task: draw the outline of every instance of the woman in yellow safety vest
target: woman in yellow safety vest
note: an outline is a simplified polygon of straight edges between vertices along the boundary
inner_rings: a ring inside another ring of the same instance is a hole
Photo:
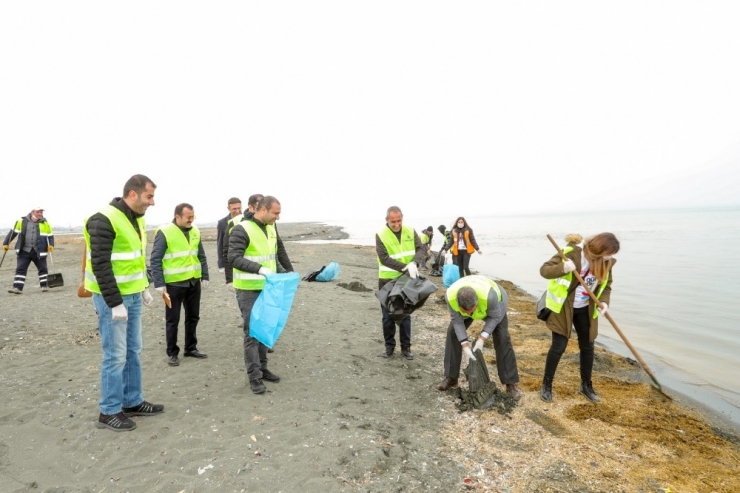
[[[541,266],[540,273],[543,277],[550,280],[547,290],[546,303],[551,312],[546,321],[547,326],[552,332],[552,343],[547,355],[541,394],[541,399],[549,403],[553,400],[552,385],[558,364],[571,336],[572,327],[576,330],[580,352],[580,365],[581,385],[578,391],[595,403],[600,400],[593,388],[591,379],[594,359],[594,342],[598,332],[598,315],[606,313],[610,299],[612,279],[611,271],[617,260],[612,257],[620,250],[620,243],[614,234],[605,232],[596,235],[586,240],[581,247],[582,235],[572,234],[566,237],[567,246],[562,250],[568,261],[563,261],[559,255],[555,255]],[[578,271],[582,278],[600,301],[598,308],[572,273]]]

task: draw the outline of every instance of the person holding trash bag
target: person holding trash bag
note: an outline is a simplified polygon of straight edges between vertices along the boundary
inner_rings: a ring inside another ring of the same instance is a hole
[[[459,274],[461,278],[467,275],[471,275],[469,264],[472,253],[476,252],[482,254],[475,239],[472,228],[471,229],[464,217],[460,216],[456,221],[452,231],[452,239],[450,249],[454,259],[456,259],[455,265],[459,267]]]
[[[179,366],[178,326],[182,307],[185,313],[184,328],[184,356],[199,359],[207,358],[207,354],[198,350],[196,331],[200,316],[201,289],[208,289],[209,281],[208,265],[199,229],[192,224],[195,219],[193,206],[187,203],[176,205],[172,222],[160,228],[156,232],[151,254],[151,265],[155,290],[170,302],[165,302],[166,336],[166,351],[169,366]]]
[[[435,387],[438,391],[444,391],[457,386],[463,352],[475,362],[474,352],[482,348],[487,338],[492,337],[496,356],[496,361],[499,378],[509,395],[516,399],[521,398],[521,392],[518,387],[519,377],[516,358],[508,330],[507,304],[508,298],[506,291],[493,280],[481,275],[473,275],[459,279],[447,289],[445,297],[451,316],[445,347],[444,365],[445,379]],[[474,320],[484,320],[484,326],[472,350],[468,339],[467,330]]]
[[[18,237],[15,247],[17,262],[13,285],[7,292],[14,294],[21,294],[25,286],[26,277],[30,264],[34,263],[38,271],[41,292],[48,292],[48,270],[46,260],[47,255],[54,251],[54,238],[51,226],[43,216],[44,208],[36,207],[27,215],[19,219],[8,233],[3,242],[3,250],[7,253],[14,238]]]
[[[601,401],[593,388],[592,373],[594,358],[594,342],[598,332],[598,314],[606,314],[610,300],[612,279],[611,271],[617,259],[611,258],[620,250],[620,243],[614,234],[606,232],[596,235],[586,240],[581,247],[582,235],[572,234],[565,237],[567,245],[562,251],[569,260],[565,261],[557,254],[541,266],[540,271],[541,276],[550,280],[547,288],[546,305],[551,311],[546,321],[547,326],[552,332],[552,343],[547,355],[542,386],[540,394],[542,401],[551,402],[553,398],[552,384],[558,364],[570,338],[573,326],[576,331],[580,352],[580,369],[581,383],[579,392],[593,402]],[[599,301],[598,309],[572,272],[577,270]]]
[[[267,369],[267,358],[268,348],[250,335],[250,318],[252,307],[263,289],[266,276],[277,272],[278,260],[288,273],[293,271],[291,262],[275,227],[275,222],[280,218],[281,204],[274,196],[265,196],[260,200],[252,217],[235,225],[229,236],[228,263],[233,267],[233,281],[242,314],[244,330],[244,359],[252,393],[261,394],[267,390],[262,380],[275,383],[280,382],[280,377]]]
[[[142,304],[150,307],[154,298],[149,291],[146,264],[146,229],[144,214],[154,203],[155,184],[144,175],[134,175],[124,185],[123,196],[115,198],[106,206],[86,220],[83,230],[87,252],[84,288],[93,293],[92,299],[99,319],[98,324],[103,353],[99,402],[100,414],[95,426],[119,432],[133,430],[136,426],[129,416],[149,416],[163,413],[164,405],[148,403],[143,396],[140,354],[142,349]]]
[[[386,220],[386,226],[376,234],[376,251],[379,270],[379,289],[389,282],[401,276],[404,271],[414,280],[418,275],[418,264],[421,263],[426,252],[420,238],[412,227],[403,225],[403,215],[401,209],[396,206],[392,206],[387,209]],[[395,349],[396,324],[390,317],[386,308],[381,303],[383,333],[385,342],[385,351],[380,355],[386,358],[391,357]],[[414,358],[411,348],[411,317],[406,317],[399,323],[401,348],[403,357],[410,360]]]

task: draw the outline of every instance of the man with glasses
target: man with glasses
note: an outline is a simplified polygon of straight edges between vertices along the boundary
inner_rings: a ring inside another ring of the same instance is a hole
[[[208,266],[199,229],[192,224],[195,219],[193,206],[187,203],[177,205],[174,212],[175,216],[171,223],[158,229],[156,233],[151,256],[152,275],[155,289],[165,300],[166,330],[166,350],[169,366],[176,366],[180,364],[178,357],[180,350],[177,342],[181,308],[184,308],[185,318],[184,356],[202,359],[208,356],[197,349],[198,342],[196,332],[199,319],[201,289],[206,289],[209,284]]]

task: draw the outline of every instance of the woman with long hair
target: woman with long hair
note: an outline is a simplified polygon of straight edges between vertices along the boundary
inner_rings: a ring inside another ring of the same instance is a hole
[[[550,279],[546,295],[547,307],[552,311],[546,321],[547,326],[552,332],[552,343],[547,355],[541,394],[542,401],[551,402],[553,398],[552,385],[558,364],[571,336],[572,327],[576,330],[580,352],[580,367],[581,385],[578,391],[595,403],[601,401],[593,388],[592,377],[594,358],[594,341],[597,336],[599,314],[603,315],[607,312],[610,299],[612,280],[612,269],[617,260],[612,257],[620,250],[620,243],[614,234],[606,232],[596,235],[586,240],[581,247],[582,236],[577,234],[568,235],[565,239],[567,244],[563,251],[568,260],[564,262],[559,255],[555,255],[541,266],[540,273],[545,279]],[[582,278],[599,300],[598,308],[573,273],[575,271],[579,272]]]
[[[452,233],[451,253],[456,260],[456,264],[459,270],[459,274],[461,278],[471,274],[469,266],[471,254],[476,251],[480,254],[482,254],[475,239],[472,228],[471,229],[464,217],[460,216],[455,222]]]

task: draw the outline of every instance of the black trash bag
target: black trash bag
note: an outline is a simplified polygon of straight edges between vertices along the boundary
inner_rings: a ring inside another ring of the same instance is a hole
[[[388,312],[391,319],[395,322],[400,322],[412,313],[417,309],[422,307],[429,296],[437,290],[437,286],[423,276],[419,276],[415,279],[411,279],[407,274],[404,274],[393,281],[389,282],[380,290],[376,292],[376,296]]]
[[[447,253],[443,250],[438,252],[435,259],[429,274],[436,277],[441,277],[443,274],[443,270],[445,263],[445,253]]]
[[[491,381],[486,362],[481,350],[475,352],[476,361],[470,360],[468,366],[464,371],[468,381],[468,390],[464,390],[461,385],[457,389],[457,394],[460,400],[456,407],[461,411],[467,411],[477,409],[495,409],[499,414],[508,415],[518,405],[517,401],[510,396],[503,390],[498,388],[495,383]]]
[[[308,272],[307,274],[302,277],[302,280],[310,282],[312,282],[316,281],[316,277],[324,270],[326,266],[322,266],[319,270],[316,270]]]

